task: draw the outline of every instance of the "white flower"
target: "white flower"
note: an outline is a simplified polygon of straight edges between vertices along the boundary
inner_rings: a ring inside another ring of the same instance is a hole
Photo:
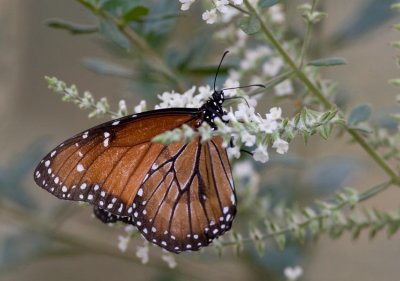
[[[255,160],[262,163],[266,163],[269,159],[268,151],[267,150],[267,146],[260,144],[253,152],[253,156],[254,160]]]
[[[227,153],[230,158],[234,157],[238,159],[239,157],[240,159],[240,151],[239,147],[235,146],[233,147],[228,147],[227,149]]]
[[[261,119],[260,124],[259,122],[259,127],[260,131],[264,132],[268,134],[272,134],[278,127],[278,123],[274,120],[268,119]]]
[[[231,21],[233,17],[234,17],[240,14],[240,13],[241,12],[236,9],[230,8],[226,8],[224,12],[222,14],[222,21],[226,23],[227,22]],[[242,32],[240,33],[244,34],[246,33]]]
[[[288,142],[285,141],[279,138],[276,140],[275,140],[272,146],[272,147],[276,149],[277,153],[281,154],[285,154],[288,151],[289,147]]]
[[[128,233],[133,233],[131,232],[135,231],[136,228],[132,225],[127,225],[126,227],[125,225],[124,231]]]
[[[201,106],[203,102],[199,96],[199,98],[195,98],[194,95],[196,91],[196,86],[194,86],[188,90],[180,97],[183,103],[178,107],[184,107],[197,108]]]
[[[243,4],[243,0],[233,0],[233,4],[236,5],[242,5]]]
[[[180,0],[178,1],[182,4],[181,6],[181,10],[184,11],[188,10],[192,4],[193,4],[195,0]]]
[[[232,122],[232,123],[237,122],[239,121],[237,120],[235,115],[232,111],[232,107],[231,109],[226,115],[222,116],[223,121]]]
[[[245,145],[246,146],[250,147],[254,145],[256,141],[256,136],[254,135],[249,134],[247,131],[244,131],[241,135],[241,137],[240,135],[242,141]]]
[[[271,108],[269,112],[271,113],[266,114],[266,118],[270,120],[277,120],[281,119],[282,109],[279,107],[275,107]]]
[[[268,12],[270,13],[271,17],[271,21],[275,23],[280,24],[284,23],[285,19],[285,15],[283,11],[283,6],[282,4],[278,4],[269,8]]]
[[[230,78],[227,78],[224,84],[224,88],[236,88],[240,86],[239,82]],[[238,95],[237,94],[237,89],[231,89],[229,90],[224,90],[226,97],[230,97]]]
[[[236,119],[241,121],[248,122],[255,119],[255,110],[253,107],[249,107],[245,104],[242,103],[238,105],[238,108],[236,112],[235,110],[235,115]]]
[[[134,112],[136,113],[140,113],[146,111],[146,106],[147,108],[146,101],[144,100],[142,100],[138,105],[134,107]]]
[[[118,238],[119,242],[118,243],[118,247],[121,252],[125,252],[126,251],[129,244],[130,238],[129,236],[124,237],[124,236],[119,235]]]
[[[213,131],[211,127],[206,123],[202,123],[202,125],[198,128],[198,132],[199,132],[201,136],[201,140],[204,141],[210,140],[212,137],[212,133]]]
[[[292,94],[293,90],[293,88],[292,84],[290,80],[287,80],[279,84],[274,87],[276,95],[279,96],[284,96]]]
[[[196,96],[200,96],[203,100],[207,100],[212,95],[213,91],[210,87],[211,86],[208,85],[204,86],[200,86],[198,90],[199,94]]]
[[[284,65],[282,58],[278,57],[274,57],[276,58],[272,58],[263,64],[262,69],[263,69],[263,73],[268,76],[273,77],[277,75]]]
[[[270,55],[272,52],[270,48],[265,46],[261,46],[254,49],[247,50],[245,53],[245,57],[244,58],[240,63],[240,65],[243,70],[247,70],[250,69],[255,66],[257,61],[262,57]]]
[[[226,6],[230,3],[229,2],[228,0],[217,0],[215,4],[216,5],[216,9],[223,14],[227,12],[228,11],[228,7]]]
[[[124,100],[120,100],[119,103],[118,115],[120,116],[124,116],[128,114],[126,103]]]
[[[170,254],[165,254],[161,256],[162,260],[166,262],[167,263],[169,268],[175,268],[177,265],[177,263],[174,257]]]
[[[91,93],[87,91],[86,90],[80,104],[78,105],[82,108],[87,109],[91,108],[92,104],[94,103],[94,99]]]
[[[146,264],[149,260],[149,249],[147,243],[143,246],[139,246],[137,247],[136,256],[142,260],[140,261],[144,264]]]
[[[294,281],[298,279],[303,274],[303,270],[300,266],[296,266],[294,267],[286,267],[284,270],[284,274],[287,279],[291,281]]]
[[[216,9],[206,10],[202,15],[202,19],[208,24],[212,24],[216,22],[217,18],[217,16]]]

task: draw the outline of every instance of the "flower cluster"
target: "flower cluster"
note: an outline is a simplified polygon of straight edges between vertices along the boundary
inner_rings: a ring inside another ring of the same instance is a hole
[[[240,102],[234,111],[231,107],[223,118],[224,120],[217,119],[213,120],[219,129],[215,131],[205,122],[199,127],[197,131],[188,126],[183,126],[174,130],[166,132],[155,137],[153,141],[167,144],[182,140],[187,141],[196,136],[201,136],[203,142],[210,139],[214,134],[223,137],[223,144],[227,149],[229,157],[239,158],[243,148],[252,153],[254,160],[264,163],[269,160],[268,146],[270,146],[275,149],[278,154],[285,154],[289,149],[289,142],[293,139],[296,134],[303,134],[305,138],[317,132],[319,132],[323,137],[329,134],[333,123],[342,121],[336,115],[337,111],[334,109],[322,113],[305,108],[292,119],[283,118],[281,108],[277,107],[272,107],[264,117],[254,111],[257,103],[256,99],[248,97],[244,97],[245,102]],[[199,94],[195,95],[196,88],[194,87],[182,94],[174,92],[166,92],[159,96],[163,102],[155,108],[174,107],[178,102],[180,107],[200,107],[211,93],[210,87],[199,87]]]
[[[239,6],[243,4],[243,0],[217,0],[213,2],[214,7],[210,9],[205,11],[202,15],[202,19],[208,24],[212,24],[216,23],[218,19],[218,15],[221,15],[222,21],[225,22],[229,21],[233,17],[239,14],[239,11],[229,5],[235,6]],[[185,11],[189,10],[190,6],[196,1],[194,0],[178,0],[181,4],[181,11]]]

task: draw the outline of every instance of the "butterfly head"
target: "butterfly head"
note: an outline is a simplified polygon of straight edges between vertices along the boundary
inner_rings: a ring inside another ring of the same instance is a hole
[[[217,128],[214,122],[214,121],[217,117],[218,118],[222,120],[224,119],[222,118],[226,113],[223,109],[223,104],[225,100],[225,95],[223,91],[224,90],[218,90],[220,91],[215,90],[212,95],[207,101],[200,109],[201,115],[202,113],[202,119],[201,117],[202,122],[199,125],[204,122],[206,122],[211,126],[213,130],[216,130]]]

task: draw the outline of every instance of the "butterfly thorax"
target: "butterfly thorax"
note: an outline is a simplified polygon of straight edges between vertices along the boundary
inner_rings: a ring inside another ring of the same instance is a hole
[[[220,91],[214,91],[211,97],[200,107],[199,112],[201,115],[201,119],[200,117],[201,122],[199,122],[198,126],[200,126],[203,122],[207,122],[212,128],[214,130],[218,129],[214,122],[215,119],[218,118],[225,122],[222,117],[227,114],[226,113],[223,109],[222,105],[225,100],[224,93],[221,89]]]

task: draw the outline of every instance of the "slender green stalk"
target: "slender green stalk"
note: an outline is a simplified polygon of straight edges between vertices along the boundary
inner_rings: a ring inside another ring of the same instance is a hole
[[[143,38],[127,25],[108,13],[100,9],[93,10],[93,8],[84,0],[76,0],[81,4],[89,8],[92,12],[101,17],[111,21],[114,25],[115,24],[122,34],[124,34],[137,49],[145,56],[148,61],[150,61],[152,66],[159,71],[168,79],[174,83],[177,91],[183,93],[185,88],[183,84],[180,80],[169,67],[164,61],[147,43]]]
[[[301,222],[296,225],[298,228],[302,228],[307,227],[310,223],[314,221],[318,221],[322,219],[330,217],[333,212],[337,211],[349,206],[355,202],[344,201],[334,206],[331,210],[332,213],[325,213],[323,212],[316,216],[308,219]],[[388,181],[372,187],[365,191],[360,194],[357,203],[364,201],[379,194],[391,186],[393,183],[392,181]],[[274,232],[267,233],[259,237],[260,240],[266,240],[270,238],[277,237],[277,236],[289,233],[293,231],[293,226],[289,226]],[[229,246],[236,245],[236,241],[230,241],[228,242],[223,242],[222,245],[225,246]],[[250,237],[246,237],[241,240],[243,242],[251,242],[255,240]]]
[[[233,8],[245,14],[250,15],[251,15],[251,13],[244,9],[236,5],[234,5],[230,3],[228,5]]]
[[[256,16],[260,23],[261,29],[267,38],[276,49],[282,57],[287,64],[291,67],[296,74],[299,79],[306,85],[309,90],[326,108],[331,108],[336,106],[328,100],[322,93],[308,78],[305,74],[295,63],[289,55],[275,37],[270,30],[261,16],[248,0],[244,0],[245,5],[250,12]],[[359,133],[354,130],[350,128],[346,127],[346,130],[353,138],[370,156],[392,180],[393,184],[400,185],[400,177],[374,149],[363,139]]]
[[[304,60],[306,51],[309,45],[311,38],[311,33],[313,25],[314,24],[310,21],[308,21],[306,27],[303,44],[301,50],[299,58],[300,62],[299,63],[299,68],[302,69],[304,64]],[[311,8],[311,12],[313,12],[317,6],[318,0],[313,0]]]

